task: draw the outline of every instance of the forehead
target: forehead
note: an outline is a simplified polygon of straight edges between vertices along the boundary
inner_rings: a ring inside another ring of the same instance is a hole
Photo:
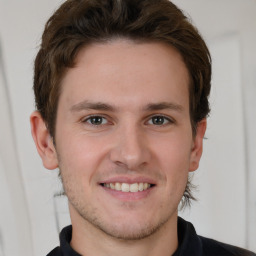
[[[122,105],[133,103],[135,107],[144,103],[152,103],[173,101],[179,99],[183,105],[188,105],[188,94],[189,78],[188,71],[179,52],[169,45],[154,42],[150,43],[140,43],[128,40],[114,40],[107,43],[97,43],[86,46],[79,53],[75,61],[75,66],[67,71],[62,81],[62,91],[60,99],[64,98],[66,103],[75,104],[80,101],[85,100],[90,100]]]

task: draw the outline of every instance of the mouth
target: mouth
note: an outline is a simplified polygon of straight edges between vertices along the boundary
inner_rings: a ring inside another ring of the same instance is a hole
[[[133,184],[126,183],[116,182],[114,183],[100,183],[100,185],[106,188],[108,188],[112,190],[124,192],[128,192],[135,193],[145,191],[155,186],[154,184],[146,183],[141,183],[143,182],[137,183],[131,183]]]

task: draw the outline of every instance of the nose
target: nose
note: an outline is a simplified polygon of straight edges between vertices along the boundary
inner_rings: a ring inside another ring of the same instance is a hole
[[[110,153],[110,157],[111,161],[117,165],[122,166],[130,170],[136,170],[141,167],[145,165],[149,162],[150,158],[150,152],[149,145],[146,134],[143,130],[138,127],[131,125],[124,128],[120,128],[115,137],[114,140],[113,146]]]

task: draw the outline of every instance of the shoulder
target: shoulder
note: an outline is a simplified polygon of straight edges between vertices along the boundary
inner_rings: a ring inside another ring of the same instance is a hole
[[[256,256],[256,254],[247,250],[231,245],[216,241],[216,240],[211,239],[200,236],[199,237],[202,243],[203,250],[205,254],[205,255],[210,256],[218,255],[219,256]]]
[[[51,251],[51,252],[46,255],[47,256],[63,256],[62,252],[61,251],[60,247],[56,247],[56,248]]]

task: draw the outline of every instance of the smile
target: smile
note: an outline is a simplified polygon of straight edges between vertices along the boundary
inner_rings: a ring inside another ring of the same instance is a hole
[[[135,193],[137,192],[141,192],[148,189],[154,185],[147,183],[135,183],[131,184],[125,183],[115,182],[117,183],[106,183],[100,184],[103,186],[107,188],[109,188],[113,190],[125,192],[131,192]]]

